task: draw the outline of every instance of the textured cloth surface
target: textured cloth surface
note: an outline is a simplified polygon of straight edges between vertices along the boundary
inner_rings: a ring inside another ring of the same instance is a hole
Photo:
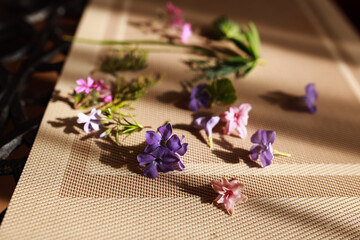
[[[35,143],[0,229],[0,239],[168,239],[237,239],[241,238],[298,239],[360,239],[360,124],[359,65],[345,50],[359,51],[358,46],[351,40],[338,39],[319,12],[319,2],[278,0],[272,1],[223,1],[220,8],[218,1],[187,1],[173,2],[182,8],[186,17],[194,26],[205,27],[216,17],[224,13],[238,24],[245,24],[252,20],[258,27],[262,41],[262,57],[268,64],[259,66],[246,78],[235,81],[238,97],[236,104],[249,103],[254,107],[250,112],[248,131],[250,135],[258,129],[271,129],[277,132],[274,149],[292,154],[291,158],[275,157],[272,165],[263,169],[249,159],[250,140],[222,135],[222,126],[216,127],[214,133],[214,150],[207,148],[205,133],[194,131],[190,125],[196,115],[187,109],[186,95],[181,92],[180,82],[194,77],[183,61],[195,56],[169,48],[150,53],[148,68],[140,73],[167,72],[165,79],[134,105],[137,120],[142,124],[151,126],[155,129],[169,119],[177,136],[185,135],[190,148],[184,157],[185,171],[162,174],[155,180],[144,177],[136,159],[137,154],[142,153],[145,147],[145,131],[132,135],[118,146],[107,140],[97,138],[95,134],[86,135],[76,123],[78,111],[72,109],[68,100],[78,78],[83,78],[99,66],[99,61],[109,47],[74,43],[62,75],[56,86],[52,100],[48,106]],[[156,16],[156,9],[165,7],[165,1],[125,0],[95,0],[89,4],[80,23],[77,36],[94,39],[160,39],[160,35],[145,25]],[[218,196],[210,187],[210,181],[221,177],[234,178],[245,184],[248,201],[235,207],[235,215],[231,216],[211,202]],[[318,112],[314,115],[292,110],[278,92],[299,96],[304,95],[304,86],[311,82],[315,83],[319,93]],[[200,112],[212,115],[223,113],[227,108],[219,106]],[[195,36],[190,39],[191,43],[205,44],[203,37]],[[107,81],[111,81],[111,76],[101,75]],[[134,77],[139,73],[123,73]]]

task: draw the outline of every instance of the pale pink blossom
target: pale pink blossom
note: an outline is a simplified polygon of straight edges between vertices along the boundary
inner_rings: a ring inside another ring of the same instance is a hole
[[[87,94],[91,93],[92,89],[93,87],[94,89],[94,81],[91,77],[87,77],[87,81],[85,83],[84,79],[80,79],[76,80],[76,82],[79,86],[78,85],[75,89],[75,92],[79,93],[81,92],[85,92]]]
[[[218,204],[222,204],[230,215],[234,215],[234,205],[239,202],[242,203],[246,201],[248,197],[240,192],[245,189],[245,186],[239,182],[235,179],[229,182],[227,179],[223,178],[220,181],[212,180],[211,183],[212,188],[218,193],[219,193],[218,197],[213,201],[217,203]]]
[[[183,43],[187,43],[188,42],[188,38],[192,35],[191,24],[189,23],[185,23],[182,28],[181,38],[181,42]]]
[[[252,108],[250,104],[241,104],[239,108],[233,106],[228,108],[230,109],[222,114],[221,115],[221,120],[227,122],[226,125],[224,133],[228,135],[235,130],[236,130],[239,135],[243,139],[247,137],[247,132],[246,125],[248,124],[249,112]]]

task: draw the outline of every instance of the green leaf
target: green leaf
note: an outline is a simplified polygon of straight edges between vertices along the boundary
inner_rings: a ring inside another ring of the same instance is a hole
[[[244,42],[237,40],[239,39],[233,38],[229,38],[229,40],[230,40],[240,49],[248,55],[252,57],[254,57],[254,55],[250,48],[243,43]]]
[[[208,85],[206,89],[211,97],[212,97],[214,102],[219,102],[225,105],[229,105],[234,103],[237,100],[236,91],[232,83],[229,79],[225,78],[217,80],[213,81],[210,85]]]
[[[239,25],[232,21],[227,18],[228,17],[222,16],[214,21],[213,26],[215,36],[221,39],[230,38],[235,38],[240,40],[243,38],[241,34]]]

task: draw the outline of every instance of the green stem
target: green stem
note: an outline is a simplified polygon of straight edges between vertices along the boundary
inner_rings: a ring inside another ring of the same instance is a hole
[[[211,136],[209,136],[208,139],[208,144],[210,149],[213,149],[213,140]]]
[[[138,45],[142,44],[149,45],[163,45],[177,47],[188,48],[192,49],[196,51],[197,50],[202,52],[209,56],[216,57],[217,57],[216,53],[212,50],[207,48],[194,45],[190,45],[178,43],[167,42],[151,40],[128,40],[124,41],[108,40],[98,40],[82,38],[77,38],[72,36],[66,35],[62,38],[66,41],[73,41],[83,43],[93,44],[106,45],[130,45],[134,44]]]
[[[273,150],[273,154],[275,155],[287,157],[291,157],[291,154],[285,153],[280,152],[276,150]]]

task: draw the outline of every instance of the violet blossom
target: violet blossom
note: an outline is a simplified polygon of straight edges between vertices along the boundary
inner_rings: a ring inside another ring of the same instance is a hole
[[[146,147],[143,154],[139,154],[137,158],[140,166],[147,165],[144,170],[144,175],[151,178],[156,178],[158,170],[159,171],[163,172],[174,171],[176,166],[180,170],[184,170],[185,167],[181,158],[187,151],[188,147],[188,143],[183,143],[185,137],[183,135],[181,140],[176,134],[172,135],[172,127],[170,123],[165,125],[158,128],[160,135],[154,131],[146,131],[146,141],[148,145]]]
[[[221,115],[221,120],[227,122],[226,125],[224,133],[227,135],[231,134],[232,131],[236,130],[239,135],[243,139],[247,137],[247,132],[246,125],[248,124],[249,112],[252,108],[250,104],[241,104],[239,108],[233,106],[228,108],[230,109],[222,114]]]
[[[250,158],[255,161],[256,160],[260,157],[263,167],[265,167],[271,164],[275,154],[276,155],[277,155],[289,157],[292,155],[288,154],[279,152],[280,151],[273,150],[272,146],[275,140],[276,133],[275,131],[265,130],[259,130],[253,134],[251,138],[251,142],[255,144],[259,144],[251,147],[250,152]]]
[[[242,192],[245,188],[246,187],[242,184],[236,179],[232,180],[229,182],[227,179],[223,178],[223,179],[219,181],[213,180],[211,181],[211,185],[214,190],[218,193],[219,193],[218,197],[213,201],[217,203],[218,204],[222,204],[230,215],[234,215],[234,205],[239,202],[242,203],[246,201],[247,201],[247,196],[242,193]]]
[[[191,24],[189,23],[185,23],[182,28],[181,38],[181,42],[183,43],[187,43],[188,42],[188,38],[192,35]]]
[[[75,92],[79,93],[84,92],[87,94],[91,93],[91,92],[94,87],[94,81],[91,77],[87,77],[87,81],[85,83],[84,79],[80,79],[76,80],[76,83],[80,86],[78,86],[75,88]]]
[[[307,108],[308,108],[309,112],[313,114],[314,113],[316,112],[317,108],[315,105],[315,103],[318,97],[318,94],[313,83],[309,83],[311,84],[306,85],[305,89],[306,95],[302,97],[301,96],[301,100],[305,103]]]
[[[178,28],[182,26],[184,20],[183,18],[183,14],[181,9],[173,5],[172,2],[167,2],[166,6],[167,8],[167,12],[169,23],[173,28]]]
[[[86,133],[87,133],[93,130],[98,131],[100,126],[100,121],[102,118],[101,110],[96,110],[96,108],[93,108],[88,116],[83,113],[79,113],[78,116],[77,123],[80,124],[85,123],[83,128]]]
[[[199,117],[195,119],[192,126],[198,129],[205,129],[206,133],[206,134],[208,137],[208,143],[211,150],[213,147],[212,133],[212,129],[217,125],[220,120],[220,117],[218,116],[213,116],[215,117],[211,117],[208,121],[206,117]]]
[[[207,91],[206,90],[206,84],[200,84],[195,87],[192,90],[190,97],[190,102],[188,108],[193,111],[198,111],[200,106],[205,108],[208,107],[210,101],[210,97]]]

